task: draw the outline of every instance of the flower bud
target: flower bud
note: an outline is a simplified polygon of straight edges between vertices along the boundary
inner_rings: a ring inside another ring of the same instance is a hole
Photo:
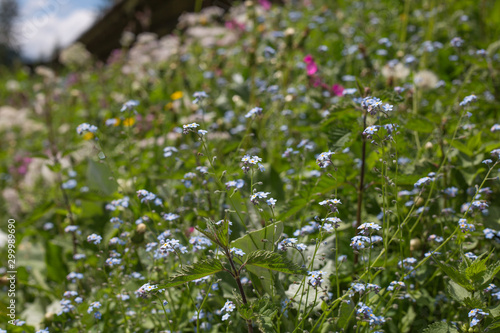
[[[410,242],[410,250],[413,251],[417,250],[421,247],[421,243],[420,239],[416,238],[412,238]]]
[[[136,232],[141,234],[145,233],[146,229],[146,225],[143,223],[139,223],[141,224],[138,224],[136,228]]]

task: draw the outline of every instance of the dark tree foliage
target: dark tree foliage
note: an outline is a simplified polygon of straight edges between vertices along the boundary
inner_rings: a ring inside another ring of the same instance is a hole
[[[14,27],[19,14],[19,9],[18,4],[16,0],[0,0],[0,64],[7,65],[11,64],[18,56],[17,46],[14,31]]]

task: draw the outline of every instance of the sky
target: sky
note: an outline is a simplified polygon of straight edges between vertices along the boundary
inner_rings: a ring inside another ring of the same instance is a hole
[[[15,30],[17,39],[21,49],[22,56],[29,60],[34,60],[45,59],[50,56],[56,46],[65,47],[70,45],[84,32],[90,27],[95,20],[104,2],[103,0],[18,0],[19,4],[20,14],[19,20]]]

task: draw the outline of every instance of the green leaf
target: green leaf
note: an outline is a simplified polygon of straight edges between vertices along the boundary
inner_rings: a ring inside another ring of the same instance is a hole
[[[47,278],[56,282],[63,282],[66,278],[67,272],[67,268],[64,262],[63,257],[63,249],[61,246],[53,244],[52,242],[47,242],[45,245],[45,260],[47,271]]]
[[[422,133],[431,133],[436,127],[430,120],[422,116],[418,115],[414,115],[410,117],[409,116],[408,122],[407,120],[406,127],[407,129]]]
[[[495,305],[497,306],[491,306],[487,308],[489,313],[495,318],[496,318],[500,317],[500,304]]]
[[[443,322],[436,322],[432,324],[431,324],[425,329],[424,329],[423,333],[459,333],[459,332],[456,327],[449,323]]]
[[[467,148],[473,151],[477,151],[481,145],[481,141],[482,131],[479,131],[478,133],[470,138],[467,143]]]
[[[23,221],[25,227],[27,223],[28,224],[38,221],[41,218],[46,214],[48,214],[56,205],[54,201],[50,201],[45,203],[44,203],[33,209],[30,215]]]
[[[246,235],[231,242],[230,247],[235,247],[241,249],[248,254],[260,250],[274,250],[274,245],[281,237],[283,230],[283,222],[277,222],[264,228],[251,232]],[[273,274],[270,270],[256,266],[247,266],[247,270],[250,274],[253,283],[257,290],[263,290],[270,295],[276,295],[276,293],[285,298],[284,290],[280,282]]]
[[[250,265],[268,269],[288,274],[306,274],[306,270],[302,268],[285,257],[277,253],[269,251],[262,250],[256,251],[249,254],[245,263],[246,265]]]
[[[485,308],[485,304],[480,298],[476,297],[468,297],[463,300],[463,304],[468,308],[472,308],[470,309],[477,308]]]
[[[485,328],[484,332],[490,332],[491,330],[498,329],[500,328],[500,320],[497,320],[493,322]],[[496,330],[493,332],[498,332],[498,330]]]
[[[278,172],[276,167],[272,165],[269,172],[268,179],[265,183],[269,184],[273,190],[273,196],[279,201],[277,202],[284,200],[285,198],[284,183],[280,176],[279,172]]]
[[[229,221],[225,218],[220,225],[215,224],[215,222],[209,219],[206,219],[207,223],[207,230],[203,230],[197,227],[196,226],[196,230],[197,230],[219,246],[224,249],[227,249],[229,242]]]
[[[274,318],[279,308],[271,302],[269,298],[265,297],[261,297],[263,298],[259,298],[255,307],[255,311],[257,312],[257,317],[255,321],[258,325],[259,329],[262,333],[273,332],[273,324]]]
[[[342,302],[339,310],[339,314],[337,324],[338,328],[341,328],[345,327],[353,316],[353,311],[354,309],[353,302],[348,303],[344,302]]]
[[[205,230],[203,230],[197,227],[195,227],[195,229],[204,235],[213,242],[217,244],[218,243],[217,240],[214,235],[209,232]]]
[[[470,266],[465,269],[465,275],[466,275],[468,279],[474,280],[481,279],[483,274],[486,272],[487,268],[486,262],[489,258],[489,256],[481,260],[477,259],[473,261],[470,265]]]
[[[262,298],[255,299],[251,301],[246,304],[242,304],[238,309],[238,313],[243,319],[255,321],[258,326],[260,331],[264,333],[270,332],[274,331],[273,326],[273,318],[276,314],[278,310],[278,307],[272,303],[269,297],[260,297]]]
[[[337,186],[335,180],[329,177],[322,177],[320,182],[313,186],[301,191],[287,203],[287,206],[283,213],[278,217],[278,220],[286,220],[310,204],[314,199],[323,200],[324,198],[324,194],[333,192]]]
[[[115,192],[118,186],[116,180],[112,179],[112,174],[107,165],[93,161],[92,159],[88,159],[88,164],[87,171],[86,175],[89,188],[104,193],[105,195],[109,195]]]
[[[285,220],[290,217],[297,213],[302,209],[307,206],[308,202],[307,198],[306,198],[299,195],[291,199],[287,204],[287,208],[279,217],[279,219]]]
[[[408,310],[401,320],[401,328],[400,332],[405,333],[411,330],[411,326],[416,317],[416,313],[413,307],[411,305],[408,309]]]
[[[462,143],[456,140],[454,140],[449,143],[453,146],[453,147],[457,149],[461,152],[469,156],[473,156],[475,153]]]
[[[458,284],[453,281],[449,281],[448,284],[448,291],[452,298],[461,303],[463,303],[464,299],[472,296],[472,293]]]
[[[326,132],[328,138],[329,143],[328,141],[329,148],[330,146],[332,150],[339,150],[343,148],[350,139],[351,135],[351,131],[347,129],[343,128],[328,128]]]
[[[214,225],[216,228],[216,234],[219,240],[223,247],[227,247],[229,244],[229,221],[226,219],[224,219],[220,226]]]
[[[169,279],[167,283],[158,285],[158,289],[169,288],[181,285],[188,282],[207,276],[220,272],[224,270],[222,263],[217,259],[209,259],[198,262],[193,265],[186,266],[176,275]]]
[[[478,289],[483,289],[487,287],[492,280],[500,271],[500,261],[498,261],[493,264],[489,265],[486,270],[482,276],[482,280]]]
[[[455,282],[469,291],[474,291],[474,288],[468,279],[464,274],[460,272],[450,265],[440,262],[436,260],[436,263],[441,269],[447,275]]]
[[[280,238],[283,231],[283,222],[277,222],[258,230],[250,232],[247,234],[231,242],[231,247],[235,247],[241,249],[246,253],[250,253],[254,251],[263,249],[272,250],[274,249],[274,245]]]

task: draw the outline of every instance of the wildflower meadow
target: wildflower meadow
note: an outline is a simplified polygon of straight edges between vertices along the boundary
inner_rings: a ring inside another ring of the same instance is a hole
[[[342,1],[320,0],[288,1],[278,4],[258,0],[234,4],[227,12],[215,6],[181,16],[175,32],[160,38],[150,33],[124,33],[121,46],[106,62],[98,61],[78,43],[60,53],[60,66],[0,68],[0,177],[2,229],[0,254],[1,332],[367,332],[500,332],[500,180],[500,1]]]

